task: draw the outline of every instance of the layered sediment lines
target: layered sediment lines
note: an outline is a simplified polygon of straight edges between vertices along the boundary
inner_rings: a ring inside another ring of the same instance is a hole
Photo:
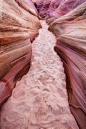
[[[55,52],[53,49],[55,44],[56,40],[53,34],[47,30],[48,27],[44,21],[41,21],[42,25],[43,28],[39,30],[39,35],[35,40],[32,45],[32,52],[33,50],[32,58],[31,67],[29,71],[21,80],[22,81],[17,82],[16,86],[13,91],[12,95],[4,105],[1,110],[0,117],[0,128],[3,129],[46,129],[70,129],[68,128],[74,129],[78,129],[78,127],[73,116],[72,115],[69,109],[68,98],[67,92],[66,89],[66,84],[64,71],[63,64],[60,58]]]
[[[37,17],[37,11],[33,3],[29,0],[8,0],[10,1],[4,0],[0,0],[0,108],[7,99],[10,95],[11,96],[12,89],[13,89],[17,80],[27,72],[30,66],[30,62],[32,54],[32,47],[31,43],[38,34],[38,30],[41,26],[40,27],[40,22],[38,18]]]
[[[56,20],[49,26],[49,30],[53,32],[56,36],[58,40],[57,41],[55,49],[60,56],[63,62],[64,62],[65,72],[67,76],[67,87],[69,99],[69,102],[72,113],[76,119],[80,129],[86,129],[86,2],[85,2],[79,6],[75,9],[66,15],[63,16]]]

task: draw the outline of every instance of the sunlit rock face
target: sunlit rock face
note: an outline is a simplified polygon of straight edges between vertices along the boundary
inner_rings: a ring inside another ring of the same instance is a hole
[[[40,17],[45,18],[48,24],[49,23],[50,25],[51,22],[60,17],[66,14],[77,7],[78,6],[82,3],[86,1],[84,0],[35,0],[37,1],[33,0],[36,4],[37,10],[38,8],[39,16]]]
[[[52,33],[48,31],[48,27],[43,20],[41,23],[43,28],[39,30],[39,35],[33,43],[32,46],[32,52],[33,52],[32,56],[31,67],[29,71],[17,84],[12,93],[12,95],[4,105],[1,110],[0,117],[0,128],[3,129],[79,129],[76,123],[74,118],[71,113],[69,108],[68,99],[66,88],[66,83],[64,71],[63,64],[60,58],[53,49],[56,41],[55,37]]]
[[[80,128],[81,129],[86,129],[86,91],[86,2],[85,2],[82,4],[74,10],[66,15],[56,20],[50,25],[49,30],[53,32],[56,35],[57,39],[57,43],[55,49],[57,52],[61,57],[64,63],[65,71],[67,75],[67,88],[69,96],[69,102],[71,110],[77,121]]]
[[[3,102],[11,95],[11,92],[14,87],[14,85],[20,75],[26,71],[28,71],[25,69],[28,69],[30,65],[29,63],[31,58],[32,53],[32,49],[31,42],[38,34],[38,30],[40,27],[40,23],[37,17],[37,11],[33,3],[29,0],[21,0],[23,1],[17,0],[3,0],[1,1],[0,2],[0,107],[1,107]]]

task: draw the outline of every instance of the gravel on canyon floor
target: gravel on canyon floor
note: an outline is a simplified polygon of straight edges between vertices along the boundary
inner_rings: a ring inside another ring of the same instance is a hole
[[[34,41],[32,45],[32,51],[33,51],[31,63],[31,67],[29,71],[26,75],[24,75],[20,81],[18,81],[12,93],[12,95],[4,105],[1,110],[0,115],[0,129],[78,129],[78,127],[73,116],[72,115],[69,108],[67,91],[66,90],[66,84],[64,71],[63,64],[59,56],[55,53],[54,48],[56,41],[55,37],[52,33],[48,31],[48,25],[44,22],[46,21],[40,21],[42,26],[43,27],[39,30],[39,34],[38,36]]]

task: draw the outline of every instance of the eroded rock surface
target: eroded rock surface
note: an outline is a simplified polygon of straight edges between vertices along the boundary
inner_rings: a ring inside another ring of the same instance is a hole
[[[73,10],[78,6],[84,2],[86,1],[86,0],[31,0],[34,1],[36,4],[36,6],[39,13],[39,15],[41,18],[45,18],[48,24],[53,23],[51,22],[58,18],[66,14],[72,10]]]
[[[66,15],[63,16],[56,20],[50,25],[49,30],[50,30],[56,35],[57,39],[57,41],[55,49],[58,52],[62,59],[64,63],[65,69],[65,71],[67,75],[67,86],[69,97],[69,101],[71,110],[77,121],[80,128],[81,129],[86,129],[86,2],[84,2],[84,3],[77,7],[77,8]]]
[[[40,22],[37,17],[37,11],[34,5],[31,1],[32,0],[1,0],[0,3],[0,108],[2,105],[11,94],[13,88],[18,78],[20,73],[24,74],[24,71],[28,71],[29,68],[26,68],[31,66],[26,64],[29,64],[31,59],[32,51],[31,41],[38,35],[38,30],[41,26],[40,27]]]
[[[72,115],[69,109],[67,92],[66,89],[65,75],[64,72],[63,64],[59,56],[53,50],[56,40],[52,33],[47,30],[48,27],[43,20],[42,22],[41,20],[43,28],[39,30],[39,35],[33,43],[32,45],[33,51],[33,53],[31,67],[27,75],[24,76],[21,81],[18,82],[15,88],[12,93],[12,95],[4,105],[1,110],[0,115],[0,128],[3,129],[54,129],[78,129],[78,127],[73,116]]]

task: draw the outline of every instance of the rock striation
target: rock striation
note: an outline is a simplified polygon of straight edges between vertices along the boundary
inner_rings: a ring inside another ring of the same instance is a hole
[[[37,11],[33,3],[29,0],[21,0],[23,1],[16,0],[12,0],[6,1],[8,0],[2,0],[4,1],[0,1],[0,5],[2,5],[2,7],[0,7],[0,108],[2,105],[11,94],[12,90],[14,87],[15,83],[20,76],[19,74],[21,73],[23,74],[26,69],[31,65],[29,64],[31,59],[32,51],[31,41],[38,35],[38,30],[41,26],[40,27],[40,23],[37,17]],[[22,70],[23,69],[25,70]]]
[[[0,115],[0,128],[2,129],[6,128],[10,129],[17,128],[25,129],[27,128],[32,129],[36,128],[45,129],[45,128],[49,129],[53,128],[54,129],[65,129],[69,128],[78,129],[77,125],[73,117],[70,112],[67,99],[68,99],[71,111],[75,118],[77,122],[80,129],[86,129],[86,67],[86,0],[0,0],[0,109],[9,96],[11,96],[6,104],[2,107]],[[39,30],[41,27],[39,19],[45,19],[49,26],[49,30],[53,32],[57,39],[47,30],[48,26],[43,22],[41,20],[43,28]],[[29,73],[23,77],[21,81],[17,83],[17,87],[13,90],[17,82],[23,75],[27,73],[30,68]],[[39,37],[33,42],[34,38],[40,33]],[[66,87],[68,92],[68,98],[67,98]],[[32,62],[30,66],[31,58],[32,56]],[[53,51],[53,47],[57,54]],[[66,73],[66,79],[64,73]],[[56,41],[56,46],[54,45]],[[31,55],[33,51],[33,56]],[[61,59],[63,62],[62,64]]]
[[[49,30],[53,32],[56,36],[57,37],[57,41],[55,49],[62,59],[64,63],[65,70],[67,77],[66,82],[67,80],[67,87],[69,98],[70,110],[71,108],[72,113],[76,119],[80,128],[81,129],[86,129],[86,2],[85,2],[79,6],[75,9],[66,15],[63,16],[56,20],[50,25]]]
[[[56,19],[66,14],[72,10],[74,9],[81,4],[86,1],[86,0],[31,0],[34,1],[36,4],[36,6],[39,13],[39,17],[42,18],[46,19],[47,23],[50,24],[51,23]]]
[[[63,64],[60,58],[55,52],[53,48],[54,48],[54,44],[56,40],[53,34],[47,30],[48,26],[46,25],[44,21],[41,21],[42,25],[43,28],[39,30],[39,35],[33,43],[32,46],[32,51],[33,51],[31,63],[31,67],[29,71],[17,84],[12,93],[12,95],[4,105],[1,110],[0,117],[0,128],[3,129],[54,129],[78,129],[78,127],[73,116],[72,115],[69,108],[68,99],[66,88],[65,76],[64,71]]]

